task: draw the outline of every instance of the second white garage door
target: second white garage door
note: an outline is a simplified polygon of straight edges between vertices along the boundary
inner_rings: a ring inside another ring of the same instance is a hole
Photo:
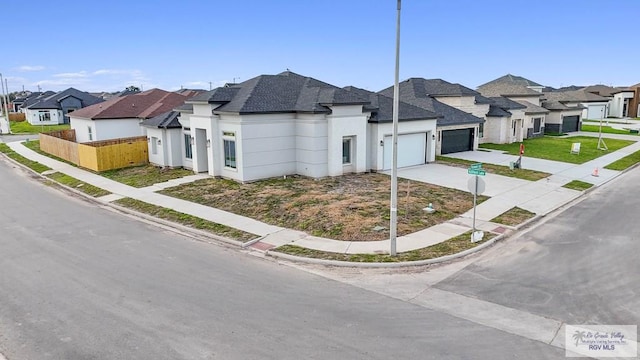
[[[426,133],[418,133],[414,134],[404,134],[398,136],[398,167],[404,167],[425,164],[426,162]],[[384,169],[387,170],[391,169],[392,165],[392,146],[393,148],[392,136],[385,136],[384,141]]]

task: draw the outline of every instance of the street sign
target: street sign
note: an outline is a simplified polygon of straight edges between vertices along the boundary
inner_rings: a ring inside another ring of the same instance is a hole
[[[482,169],[478,169],[470,168],[468,170],[468,174],[474,175],[478,175],[482,176],[486,175],[486,171]]]
[[[475,164],[471,164],[470,167],[472,169],[482,169],[482,163],[473,163]]]

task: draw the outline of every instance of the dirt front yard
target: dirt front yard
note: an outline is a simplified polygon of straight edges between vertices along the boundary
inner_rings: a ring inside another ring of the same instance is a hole
[[[300,176],[272,179],[245,184],[223,179],[206,179],[164,190],[164,194],[224,210],[275,225],[307,232],[312,235],[340,240],[360,241],[389,239],[390,176],[372,173],[368,174],[357,174],[316,180]],[[472,208],[473,197],[470,193],[404,179],[400,179],[398,194],[398,236],[405,235],[450,220]],[[437,211],[430,214],[423,210],[430,202]],[[479,197],[479,203],[487,198]]]

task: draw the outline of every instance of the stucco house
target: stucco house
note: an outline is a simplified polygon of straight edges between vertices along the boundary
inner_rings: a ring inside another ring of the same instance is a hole
[[[276,75],[261,75],[238,84],[230,84],[198,95],[188,100],[184,106],[176,110],[180,113],[179,120],[182,125],[182,146],[183,166],[197,173],[206,173],[243,182],[295,174],[317,178],[370,171],[390,169],[391,128],[392,98],[351,87],[343,89],[312,78],[287,71]],[[424,164],[435,159],[435,134],[437,114],[402,102],[399,108],[399,138],[405,139],[399,147],[399,166]]]
[[[478,146],[478,135],[485,121],[483,117],[489,112],[490,101],[476,92],[457,84],[451,84],[440,79],[428,80],[421,78],[410,78],[399,83],[399,93],[401,101],[410,104],[439,115],[437,122],[436,151],[437,155],[458,152],[475,150]],[[378,92],[388,97],[393,97],[393,86]],[[465,110],[461,110],[448,104],[452,104]]]
[[[479,137],[480,143],[488,143],[507,144],[515,142],[522,142],[524,136],[523,127],[523,120],[525,116],[525,110],[527,106],[504,97],[499,96],[489,98],[492,102],[489,111],[486,115],[486,120],[483,134]]]
[[[540,137],[544,135],[546,115],[551,112],[541,106],[542,90],[544,86],[519,76],[508,74],[479,86],[478,90],[483,96],[490,97],[505,97],[520,104],[525,106],[523,113],[523,118],[515,118],[516,127],[520,126],[524,138]]]
[[[174,168],[183,166],[182,155],[180,149],[182,149],[182,126],[178,118],[180,114],[178,111],[172,110],[142,121],[141,126],[145,127],[147,137],[149,162],[154,165],[162,167],[170,167]],[[172,151],[172,149],[177,149],[177,151]]]
[[[609,115],[612,117],[622,118],[627,117],[640,117],[640,95],[637,94],[640,90],[640,83],[628,88],[620,88],[613,93],[612,96]]]
[[[48,125],[65,124],[69,123],[69,114],[79,109],[102,102],[104,100],[94,96],[86,92],[80,91],[74,88],[69,88],[65,90],[45,97],[40,98],[32,104],[28,104],[24,109],[26,120],[33,125]]]
[[[70,120],[71,128],[75,130],[77,142],[84,142],[104,140],[145,135],[146,128],[140,126],[141,122],[171,110],[184,103],[188,96],[158,89],[153,89],[112,99],[77,110],[70,114]]]

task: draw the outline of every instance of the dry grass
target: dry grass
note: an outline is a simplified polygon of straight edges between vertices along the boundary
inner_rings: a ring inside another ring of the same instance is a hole
[[[415,261],[432,259],[448,255],[452,255],[477,246],[497,236],[491,233],[486,233],[482,241],[473,243],[470,241],[471,231],[465,233],[440,243],[427,247],[397,254],[396,256],[391,256],[387,254],[351,254],[335,253],[305,248],[294,245],[283,245],[271,251],[284,253],[297,256],[322,259],[355,262],[396,262]]]
[[[211,178],[164,190],[164,194],[224,210],[275,225],[307,232],[315,236],[352,241],[380,240],[389,238],[390,177],[382,174],[357,174],[317,180],[299,176],[266,180],[247,184],[241,184],[228,180]],[[398,222],[398,235],[405,235],[450,220],[472,208],[472,195],[467,192],[401,179],[399,183]],[[437,211],[430,215],[422,209],[432,202]],[[385,227],[380,231],[373,231],[376,226]],[[479,197],[479,203],[487,198]]]
[[[514,207],[509,210],[489,221],[496,223],[502,224],[510,226],[515,226],[524,222],[534,217],[536,214],[518,207]]]

